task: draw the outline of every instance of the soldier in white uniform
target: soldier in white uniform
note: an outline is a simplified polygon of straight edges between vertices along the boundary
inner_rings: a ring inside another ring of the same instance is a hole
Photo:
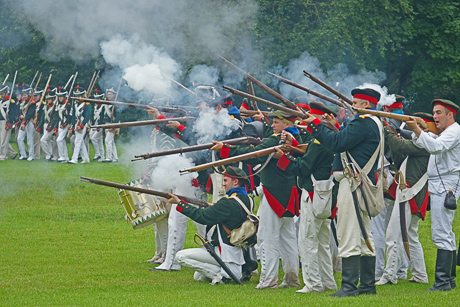
[[[104,155],[103,133],[103,129],[99,128],[91,128],[89,137],[90,137],[93,146],[95,151],[95,155],[93,159],[95,161],[103,159]],[[92,122],[93,125],[98,125],[102,124],[102,118],[103,120],[105,106],[102,104],[94,105],[94,112]],[[104,93],[96,88],[95,90],[94,99],[100,99],[98,100],[104,99],[105,95]]]
[[[433,116],[439,135],[435,136],[421,130],[415,121],[407,121],[406,123],[409,129],[413,130],[415,134],[415,145],[425,149],[431,154],[428,166],[428,189],[430,193],[432,242],[437,246],[437,254],[435,272],[435,281],[433,286],[428,290],[433,291],[447,291],[455,288],[456,244],[455,235],[452,230],[452,224],[454,217],[455,210],[451,210],[444,207],[447,192],[450,190],[454,193],[456,202],[460,196],[459,179],[460,181],[460,126],[455,120],[456,114],[459,110],[459,106],[451,101],[443,99],[436,99],[432,102],[433,108]]]

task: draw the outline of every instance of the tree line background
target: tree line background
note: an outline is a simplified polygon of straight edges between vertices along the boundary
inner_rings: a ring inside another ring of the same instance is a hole
[[[390,93],[401,94],[413,99],[412,109],[416,110],[431,111],[430,101],[434,98],[443,98],[458,102],[460,75],[460,24],[459,3],[455,1],[431,0],[309,0],[305,1],[279,0],[258,0],[259,8],[253,18],[239,30],[250,35],[252,48],[262,53],[265,67],[284,66],[292,59],[299,57],[305,50],[318,59],[325,71],[340,63],[345,63],[352,74],[364,69],[371,71],[379,70],[385,73],[387,77],[383,85],[387,87]],[[46,38],[25,19],[7,5],[1,5],[0,10],[0,78],[3,80],[7,73],[13,74],[16,69],[20,76],[20,82],[30,82],[37,70],[53,73],[53,79],[65,83],[69,76],[69,72],[79,71],[79,84],[88,84],[95,69],[105,68],[102,58],[95,58],[77,62],[67,59],[56,62],[42,59],[40,54]],[[198,64],[209,64],[209,60],[193,50],[188,50],[187,56],[182,60],[185,68]],[[6,29],[17,34],[14,39],[4,34]],[[222,2],[235,2],[230,0],[218,0]],[[229,39],[239,40],[237,35]]]

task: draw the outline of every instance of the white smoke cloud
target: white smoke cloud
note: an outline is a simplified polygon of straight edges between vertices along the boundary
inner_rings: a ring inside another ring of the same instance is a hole
[[[215,112],[214,110],[205,112],[200,114],[195,123],[193,127],[193,131],[196,135],[198,144],[203,144],[212,142],[213,140],[217,140],[226,137],[239,128],[237,120],[230,118],[226,109],[222,109],[219,113]]]
[[[317,78],[329,85],[343,94],[351,98],[351,90],[360,86],[365,83],[372,83],[377,84],[383,82],[386,78],[385,73],[377,71],[373,72],[362,69],[358,74],[351,74],[345,64],[339,64],[329,71],[324,73],[317,58],[312,56],[308,52],[304,52],[299,58],[291,60],[286,68],[277,67],[271,70],[292,81],[310,89],[335,99],[337,98],[327,90],[304,75],[303,70],[305,70]],[[299,96],[309,96],[306,92],[284,83],[280,83],[280,91],[282,95],[291,100]],[[319,99],[312,95],[311,100],[315,101]],[[324,103],[330,104],[328,101]]]
[[[358,88],[369,88],[374,90],[380,93],[381,96],[379,101],[379,105],[384,106],[389,105],[395,102],[396,100],[396,95],[394,94],[388,94],[388,90],[384,85],[383,87],[377,84],[364,83],[363,85]]]

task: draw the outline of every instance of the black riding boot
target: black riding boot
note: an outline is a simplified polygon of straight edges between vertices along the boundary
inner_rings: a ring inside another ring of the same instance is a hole
[[[347,258],[342,258],[342,284],[340,289],[335,293],[330,296],[332,297],[336,297],[355,296],[359,295],[358,289],[357,285],[358,285],[359,278],[360,264],[360,260],[361,256],[352,256]]]
[[[427,291],[447,291],[451,290],[451,286],[450,281],[451,283],[452,259],[452,251],[438,249],[437,254],[435,272],[435,280],[434,285]]]
[[[453,256],[452,257],[452,266],[450,282],[451,288],[452,289],[456,288],[456,284],[455,277],[456,279],[456,275],[457,257],[455,249],[454,251],[452,251]]]
[[[376,294],[375,277],[375,268],[376,258],[375,256],[371,257],[366,257],[362,256],[360,260],[360,284],[358,288],[359,294]]]

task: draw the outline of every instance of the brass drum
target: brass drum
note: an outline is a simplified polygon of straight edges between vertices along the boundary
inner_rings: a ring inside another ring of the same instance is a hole
[[[139,229],[155,223],[168,216],[168,212],[164,202],[158,197],[151,195],[128,190],[120,189],[118,193],[122,204],[127,214],[127,218],[130,220],[131,224],[134,229]],[[140,188],[149,188],[140,182],[140,180],[136,180],[128,183],[128,185]]]

